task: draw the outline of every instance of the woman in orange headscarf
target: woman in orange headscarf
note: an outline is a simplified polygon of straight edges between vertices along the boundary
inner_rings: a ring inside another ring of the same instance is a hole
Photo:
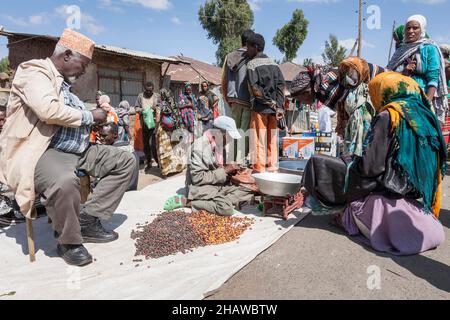
[[[344,143],[344,153],[350,155],[354,155],[362,156],[364,146],[364,142],[370,129],[370,124],[375,112],[369,95],[368,82],[384,70],[376,65],[370,64],[363,59],[356,57],[350,57],[341,62],[339,69],[339,83],[346,91],[345,99],[341,102],[338,110],[339,126],[342,127],[342,132]]]

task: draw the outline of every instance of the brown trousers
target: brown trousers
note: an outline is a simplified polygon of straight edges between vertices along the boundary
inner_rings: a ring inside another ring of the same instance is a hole
[[[250,125],[250,149],[251,163],[255,171],[260,172],[264,172],[267,170],[265,169],[274,170],[278,160],[278,135],[277,120],[275,114],[265,114],[254,112],[252,111]]]
[[[53,227],[60,235],[58,241],[62,244],[79,244],[83,242],[79,220],[80,212],[103,219],[110,219],[117,208],[131,180],[136,164],[134,156],[128,152],[112,146],[93,145],[83,155],[79,155],[61,152],[54,149],[48,149],[39,160],[35,170],[35,185],[36,193],[41,195],[42,203],[46,208],[49,216],[52,220]],[[83,171],[100,180],[91,198],[81,207],[80,182],[77,171]]]

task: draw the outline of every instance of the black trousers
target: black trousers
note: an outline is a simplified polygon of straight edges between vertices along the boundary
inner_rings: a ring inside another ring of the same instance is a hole
[[[149,166],[150,165],[151,165],[153,159],[158,163],[157,149],[156,136],[156,130],[154,129],[148,129],[144,122],[142,117],[141,123],[143,140],[144,148],[144,153]]]

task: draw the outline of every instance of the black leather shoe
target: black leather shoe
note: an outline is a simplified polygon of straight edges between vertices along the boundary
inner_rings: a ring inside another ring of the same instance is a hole
[[[83,213],[80,216],[80,220],[81,232],[83,239],[83,243],[108,243],[117,240],[119,236],[116,232],[107,230],[103,227],[99,218],[93,217]]]
[[[77,266],[84,266],[88,264],[92,263],[92,257],[87,250],[83,245],[71,245],[57,244],[57,251],[59,256],[63,258],[67,264]]]

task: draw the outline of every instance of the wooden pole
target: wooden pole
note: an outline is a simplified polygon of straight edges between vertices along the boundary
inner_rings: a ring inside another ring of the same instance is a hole
[[[390,62],[392,51],[392,47],[394,40],[394,34],[396,26],[396,21],[394,20],[392,33],[391,34],[391,40],[389,52],[388,63]]]
[[[358,33],[358,57],[361,58],[362,54],[362,31],[363,13],[363,0],[359,0],[359,14]]]
[[[29,256],[30,262],[35,262],[36,258],[35,257],[35,244],[33,239],[33,235],[32,220],[28,218],[26,218],[26,227],[28,246],[29,252]]]

